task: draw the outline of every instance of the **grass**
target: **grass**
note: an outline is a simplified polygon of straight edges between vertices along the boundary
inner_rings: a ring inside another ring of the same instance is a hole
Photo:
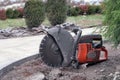
[[[103,19],[104,21],[104,16],[102,15],[97,14],[95,15],[81,16],[71,17],[67,17],[67,18],[66,22],[73,23],[77,25],[82,27],[86,27],[95,25],[102,24]],[[26,26],[25,21],[23,18],[21,19],[8,19],[4,21],[1,21],[0,19],[0,28],[14,27],[25,27]],[[51,26],[50,25],[50,24],[48,20],[46,18],[45,21],[44,20],[43,25]]]
[[[85,27],[96,25],[102,24],[103,20],[104,20],[104,16],[103,15],[99,15],[97,14],[95,15],[81,16],[72,17],[68,17],[67,20],[67,22],[71,22],[77,24],[78,26]]]
[[[25,20],[21,18],[22,19],[8,19],[4,21],[0,20],[0,28],[15,27],[21,27],[26,26],[25,21]]]

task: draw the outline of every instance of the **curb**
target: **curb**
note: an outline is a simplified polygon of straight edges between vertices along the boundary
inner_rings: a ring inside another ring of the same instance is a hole
[[[26,58],[24,58],[9,65],[0,70],[0,80],[3,78],[1,77],[3,77],[9,72],[14,69],[14,66],[18,66],[24,63],[33,59],[37,59],[39,56],[39,54],[37,54]]]

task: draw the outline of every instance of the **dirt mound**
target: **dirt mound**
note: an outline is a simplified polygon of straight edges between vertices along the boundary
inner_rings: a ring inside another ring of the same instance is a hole
[[[21,65],[17,67],[14,67],[14,70],[11,71],[0,80],[25,80],[29,77],[36,74],[37,73],[43,73],[45,76],[44,80],[120,80],[120,61],[119,63],[120,57],[120,48],[116,50],[117,49],[113,49],[110,45],[111,45],[110,43],[106,43],[105,45],[107,48],[109,52],[109,60],[108,60],[104,62],[93,65],[91,65],[87,67],[84,66],[86,65],[82,65],[81,64],[80,69],[75,69],[71,67],[63,68],[53,68],[46,65],[41,61],[41,59],[32,60]],[[35,79],[31,79],[29,80],[33,80]]]

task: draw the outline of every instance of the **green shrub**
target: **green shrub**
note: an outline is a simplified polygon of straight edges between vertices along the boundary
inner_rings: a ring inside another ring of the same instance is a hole
[[[95,14],[96,13],[96,9],[95,9],[94,5],[89,5],[88,8],[87,14]]]
[[[7,18],[13,18],[14,13],[13,9],[7,9],[6,14]]]
[[[13,14],[13,18],[19,18],[20,12],[17,10],[12,11],[15,12]]]
[[[97,5],[99,6],[95,5],[89,5],[88,9],[87,14],[91,14],[102,13],[102,9],[101,6]]]
[[[100,5],[96,6],[94,6],[95,8],[95,13],[102,13],[102,9]]]
[[[19,18],[20,13],[16,8],[15,10],[11,9],[7,9],[6,14],[7,18],[14,19],[15,18]]]
[[[101,9],[102,9],[101,13],[104,14],[105,14],[106,9],[105,11],[106,4],[105,6],[105,1],[101,3]]]
[[[83,13],[80,12],[82,12],[80,8],[78,7],[71,7],[68,11],[68,16],[78,16],[78,15]]]
[[[67,15],[67,9],[66,0],[48,0],[46,4],[47,5],[46,9],[47,7],[46,11],[47,9],[47,16],[51,24],[51,25],[55,25],[64,23],[66,19]]]
[[[32,29],[34,27],[38,27],[40,25],[42,25],[40,24],[44,21],[45,17],[45,6],[43,2],[39,0],[28,0],[25,5],[24,10],[25,20],[27,25],[29,29]]]
[[[107,38],[114,43],[115,47],[117,47],[120,43],[120,0],[107,0],[106,3],[106,12],[105,21],[104,22],[107,26],[105,29],[104,34],[105,32],[105,37]]]
[[[71,6],[69,4],[67,7],[67,16],[70,16],[70,12]]]

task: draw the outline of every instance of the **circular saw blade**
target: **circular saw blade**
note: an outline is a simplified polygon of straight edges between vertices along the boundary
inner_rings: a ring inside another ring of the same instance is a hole
[[[56,67],[60,67],[62,65],[63,59],[61,52],[55,41],[50,35],[46,35],[43,39],[40,45],[40,52],[39,50],[42,59],[44,62],[45,63],[49,66]]]

